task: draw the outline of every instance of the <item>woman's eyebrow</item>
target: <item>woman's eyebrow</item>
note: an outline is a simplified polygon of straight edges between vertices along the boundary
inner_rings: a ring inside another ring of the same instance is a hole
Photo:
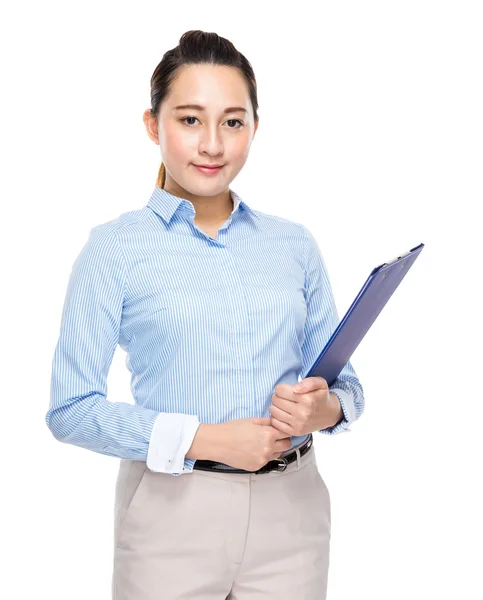
[[[187,104],[185,105],[180,105],[173,108],[173,111],[184,109],[190,109],[194,110],[203,111],[205,110],[205,107],[195,104]],[[239,112],[248,112],[246,108],[240,107],[229,107],[223,110],[224,113]]]

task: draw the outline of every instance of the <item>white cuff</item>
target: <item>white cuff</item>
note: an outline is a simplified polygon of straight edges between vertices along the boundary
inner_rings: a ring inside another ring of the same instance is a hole
[[[180,413],[159,413],[154,423],[148,448],[146,467],[153,471],[180,474],[183,470],[192,472],[194,461],[188,458],[191,466],[186,468],[185,456],[191,445],[201,423],[196,415],[192,415]]]

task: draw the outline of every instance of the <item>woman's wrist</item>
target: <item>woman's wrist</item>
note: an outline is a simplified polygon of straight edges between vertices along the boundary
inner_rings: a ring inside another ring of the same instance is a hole
[[[216,453],[217,444],[218,424],[213,424],[201,423],[195,435],[191,446],[186,454],[186,458],[204,460],[216,460],[214,457]]]
[[[340,401],[337,395],[333,392],[329,392],[329,396],[332,398],[333,402],[334,424],[334,426],[344,419],[344,415]]]

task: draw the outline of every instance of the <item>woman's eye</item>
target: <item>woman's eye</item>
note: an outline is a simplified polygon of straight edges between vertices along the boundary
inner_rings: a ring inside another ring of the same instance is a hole
[[[239,127],[230,127],[228,128],[236,129],[241,128],[242,125],[243,127],[243,123],[241,120],[237,119],[231,119],[227,121],[227,123],[231,122],[235,122],[240,124]],[[199,120],[197,118],[192,116],[188,116],[181,119],[180,120],[181,122],[185,122],[189,119]],[[186,123],[188,126],[192,126],[194,124]]]
[[[226,122],[238,122],[240,125],[240,127],[243,126],[243,122],[241,120],[235,119],[231,119],[228,121]],[[238,127],[229,127],[231,128],[235,128],[235,129]]]
[[[195,117],[190,116],[180,119],[181,122],[185,122],[188,119],[193,119],[198,120]]]

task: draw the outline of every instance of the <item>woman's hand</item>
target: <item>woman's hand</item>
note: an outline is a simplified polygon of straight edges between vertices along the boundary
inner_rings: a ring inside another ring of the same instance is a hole
[[[287,384],[280,384],[276,386],[275,393],[272,397],[272,404],[270,410],[272,426],[282,432],[295,436],[300,436],[332,426],[339,422],[344,416],[338,397],[329,391],[327,382],[323,377],[307,377],[295,386]]]
[[[281,432],[276,428],[272,426],[270,417],[256,418],[245,418],[232,420],[218,424],[212,425],[210,453],[208,459],[221,462],[233,467],[251,471],[256,471],[275,458],[279,458],[282,453],[292,447],[290,435]]]

